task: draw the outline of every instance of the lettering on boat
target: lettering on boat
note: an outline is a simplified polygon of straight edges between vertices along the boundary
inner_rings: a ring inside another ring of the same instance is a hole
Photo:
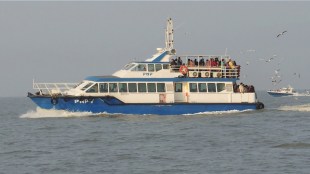
[[[76,99],[75,98],[74,103],[86,104],[87,103],[93,103],[93,99],[89,100],[90,99]]]
[[[143,73],[143,76],[152,76],[153,73]]]

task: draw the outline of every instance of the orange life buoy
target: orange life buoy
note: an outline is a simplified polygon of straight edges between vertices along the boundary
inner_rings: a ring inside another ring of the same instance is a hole
[[[187,74],[188,70],[187,66],[183,65],[182,65],[179,70],[179,72],[183,74],[183,75]]]

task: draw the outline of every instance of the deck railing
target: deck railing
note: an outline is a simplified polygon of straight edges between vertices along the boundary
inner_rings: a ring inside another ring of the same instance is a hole
[[[235,66],[235,68],[227,68],[226,66],[222,67],[213,67],[199,66],[196,66],[192,67],[186,67],[188,68],[187,77],[197,77],[216,78],[236,78],[240,77],[240,66]],[[171,72],[179,72],[180,66],[182,65],[171,65],[170,68]]]
[[[63,95],[65,91],[69,90],[70,89],[74,88],[79,84],[77,83],[37,83],[33,82],[33,89],[38,90],[37,95]]]

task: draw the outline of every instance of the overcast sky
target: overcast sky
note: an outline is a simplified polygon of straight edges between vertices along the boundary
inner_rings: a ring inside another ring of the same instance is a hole
[[[127,63],[133,60],[144,60],[153,55],[158,47],[164,47],[164,30],[167,18],[172,17],[174,21],[175,35],[175,47],[178,54],[225,54],[225,48],[241,67],[241,82],[255,85],[256,89],[262,90],[285,86],[289,84],[298,89],[310,89],[309,71],[310,61],[310,2],[0,2],[0,77],[1,81],[0,96],[26,96],[27,92],[32,90],[32,82],[33,78],[38,82],[79,82],[87,76],[94,75],[109,75],[121,68]],[[274,86],[270,77],[274,75],[276,69],[280,69],[281,81],[278,85]],[[276,39],[277,33],[287,30],[285,34]],[[274,57],[270,62],[262,61]]]

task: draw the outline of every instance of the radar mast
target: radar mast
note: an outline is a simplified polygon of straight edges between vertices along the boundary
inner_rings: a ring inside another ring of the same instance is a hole
[[[165,34],[165,38],[166,48],[164,48],[168,51],[171,51],[173,48],[174,41],[173,40],[173,31],[174,33],[173,26],[173,22],[171,18],[170,17],[167,21],[167,25]]]

